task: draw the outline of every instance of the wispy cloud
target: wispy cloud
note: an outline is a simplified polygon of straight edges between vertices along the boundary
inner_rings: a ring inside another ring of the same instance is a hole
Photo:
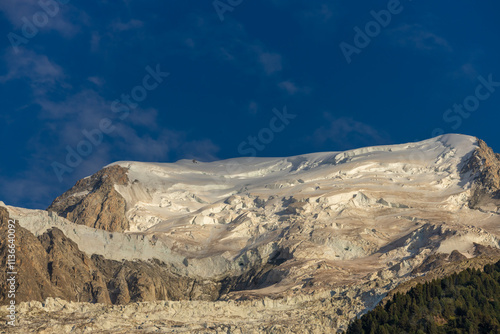
[[[23,173],[17,176],[0,177],[0,184],[2,185],[0,188],[0,200],[4,201],[7,205],[14,205],[20,201],[27,202],[30,208],[45,208],[48,196],[54,196],[55,194],[54,190],[50,183],[45,182],[48,179],[43,177],[44,172],[33,173],[36,171],[32,170],[31,171]]]
[[[295,19],[297,23],[301,25],[303,31],[307,33],[308,38],[323,40],[337,29],[338,19],[342,14],[342,10],[336,1],[326,1],[322,0],[314,1],[286,0],[271,0],[270,3],[276,7],[282,12],[290,12],[291,17]]]
[[[145,161],[160,161],[167,160],[173,151],[177,149],[181,141],[182,133],[165,129],[140,135],[136,129],[126,124],[116,124],[117,128],[112,135],[114,137],[113,144],[115,149],[122,152],[126,152],[127,155],[135,157],[136,160]]]
[[[110,115],[109,103],[94,90],[83,90],[74,94],[69,94],[63,101],[55,101],[46,96],[38,97],[34,101],[42,107],[39,117],[43,120],[62,120],[66,121],[75,120],[80,127],[86,127],[95,123],[106,115]]]
[[[117,20],[113,22],[110,26],[113,31],[118,32],[129,31],[127,30],[135,29],[143,27],[144,23],[144,22],[135,19],[131,19],[131,20],[125,23],[124,24],[121,20]]]
[[[204,139],[202,140],[189,141],[182,144],[180,148],[180,157],[185,158],[191,159],[193,158],[202,161],[213,161],[218,159],[216,154],[221,149],[216,145],[209,139]]]
[[[326,122],[326,125],[322,126],[316,130],[311,138],[316,145],[333,144],[336,149],[348,149],[356,147],[386,144],[390,142],[390,137],[386,134],[370,125],[353,119],[348,117],[335,118],[331,113],[324,113],[324,118]]]
[[[92,77],[88,77],[87,80],[92,83],[99,87],[103,86],[105,84],[105,80],[103,78],[96,76],[90,76]]]
[[[278,84],[279,88],[280,88],[285,91],[290,95],[294,95],[298,93],[308,94],[313,90],[309,87],[305,87],[299,86],[294,82],[290,80],[285,80],[287,81],[283,81]]]
[[[31,153],[28,159],[28,166],[21,175],[12,176],[2,189],[0,195],[4,194],[7,188],[12,190],[11,198],[26,196],[25,189],[37,189],[32,192],[32,203],[38,203],[37,195],[43,201],[48,192],[47,180],[52,180],[56,178],[50,165],[55,161],[65,163],[68,146],[75,150],[79,144],[87,139],[82,130],[91,131],[98,128],[101,121],[106,118],[111,120],[115,130],[111,133],[103,136],[101,143],[93,146],[90,155],[85,157],[70,176],[65,175],[65,182],[72,183],[77,179],[94,173],[105,165],[117,160],[131,159],[141,161],[167,161],[180,157],[193,157],[199,159],[213,160],[219,148],[211,140],[204,138],[192,138],[187,131],[176,131],[158,126],[158,111],[154,108],[143,108],[139,106],[131,111],[126,119],[121,119],[111,110],[112,98],[105,97],[96,87],[75,89],[68,84],[64,69],[46,56],[25,50],[16,56],[10,52],[6,54],[7,73],[0,77],[0,83],[4,84],[17,80],[24,80],[32,90],[32,96],[27,98],[29,105],[38,105],[36,117],[39,121],[37,129],[26,136],[27,150]],[[103,83],[105,78],[89,77],[88,80],[98,85]],[[64,89],[64,94],[60,94],[55,97],[46,91]],[[17,184],[17,189],[11,189]]]
[[[478,70],[476,65],[472,63],[465,63],[460,65],[458,65],[460,66],[448,74],[450,80],[460,80],[457,82],[463,82],[463,80],[466,80],[470,82],[476,82],[478,77],[480,74]]]
[[[12,50],[7,51],[4,59],[8,70],[6,74],[0,77],[0,83],[5,83],[8,81],[18,79],[28,79],[31,84],[54,84],[59,80],[64,79],[64,72],[62,68],[48,59],[47,55],[41,55],[29,50],[24,49],[20,49],[21,51],[17,54]]]
[[[102,38],[99,32],[95,31],[91,33],[89,44],[90,46],[90,50],[95,53],[99,51],[101,40]]]
[[[23,203],[23,207],[41,209],[45,209],[53,198],[54,199],[73,185],[75,181],[96,172],[104,166],[109,163],[110,152],[104,147],[93,155],[92,159],[83,161],[81,167],[64,183],[54,182],[55,177],[52,168],[49,166],[52,161],[51,148],[40,144],[36,139],[30,138],[29,143],[31,154],[26,157],[28,167],[17,173],[13,173],[8,176],[0,176],[0,199],[10,205],[17,205],[17,203]]]
[[[330,6],[332,6],[331,3],[318,3],[317,5],[312,8],[308,11],[304,12],[304,16],[317,22],[323,22],[323,23],[327,22],[334,17],[334,9]]]
[[[282,58],[280,54],[261,51],[260,51],[258,53],[259,60],[267,74],[272,74],[274,73],[282,70]]]
[[[248,112],[253,115],[257,114],[259,110],[259,106],[257,102],[255,101],[251,101],[248,105]]]
[[[247,33],[244,25],[236,21],[232,16],[228,16],[222,25],[216,16],[212,15],[207,17],[200,15],[192,14],[186,19],[184,24],[174,31],[166,33],[164,37],[170,45],[175,45],[179,47],[169,51],[173,53],[184,55],[194,60],[202,59],[212,61],[217,61],[229,64],[239,70],[247,73],[251,72],[260,75],[271,76],[283,70],[283,58],[282,54],[260,40],[256,39]]]
[[[443,50],[441,51],[453,52],[452,48],[446,39],[430,31],[424,27],[418,24],[405,24],[391,31],[394,37],[396,44],[403,47],[410,47],[422,51]]]
[[[72,22],[77,22],[84,25],[88,20],[85,12],[75,10],[71,3],[61,4],[57,1],[49,3],[44,1],[32,0],[17,0],[15,1],[0,1],[0,9],[11,23],[15,29],[19,29],[28,21],[33,24],[34,17],[41,21],[42,15],[46,23],[39,29],[44,30],[52,30],[56,31],[65,37],[73,37],[81,28]],[[45,4],[42,8],[41,3]]]
[[[140,161],[153,161],[168,160],[173,155],[183,155],[183,148],[200,140],[198,139],[189,140],[187,133],[158,127],[157,110],[153,108],[137,108],[131,111],[126,120],[120,120],[111,110],[111,101],[104,98],[94,90],[84,90],[68,97],[65,101],[37,100],[42,108],[40,117],[44,122],[45,127],[38,135],[42,136],[49,131],[57,138],[57,145],[50,145],[52,150],[57,148],[61,153],[65,152],[66,145],[75,146],[85,138],[81,130],[91,131],[98,128],[101,120],[105,118],[112,119],[115,129],[107,138],[106,142],[95,148],[96,152],[102,149],[112,152],[110,159],[120,159],[120,155],[124,154]],[[89,159],[93,159],[92,155]]]

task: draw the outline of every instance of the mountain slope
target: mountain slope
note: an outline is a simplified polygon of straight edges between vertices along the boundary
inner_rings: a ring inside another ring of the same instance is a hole
[[[114,169],[124,170],[129,180],[114,183],[115,192],[127,203],[123,219],[129,223],[128,231],[159,240],[190,264],[203,259],[216,259],[217,263],[204,273],[210,277],[228,276],[237,281],[251,273],[260,273],[268,262],[281,262],[279,266],[261,274],[259,281],[246,285],[256,288],[278,284],[272,293],[290,289],[302,280],[327,286],[359,280],[353,272],[361,276],[380,271],[405,259],[404,267],[393,268],[390,275],[405,276],[432,252],[449,253],[456,249],[466,256],[473,256],[475,242],[497,246],[496,230],[488,230],[496,222],[497,215],[474,209],[474,203],[485,168],[476,168],[487,151],[476,138],[458,135],[448,135],[417,143],[364,148],[345,152],[318,153],[286,158],[241,158],[209,163],[194,163],[185,159],[173,164],[126,162],[116,163],[102,170],[99,177]],[[84,204],[97,193],[78,185],[53,203],[49,209],[68,206],[59,204],[76,197]],[[305,268],[322,261],[327,269],[316,274]],[[471,221],[475,221],[474,230],[466,227]],[[85,207],[74,211],[96,211]],[[440,234],[441,238],[425,239]]]
[[[498,333],[500,329],[500,261],[493,265],[486,265],[483,270],[468,269],[444,278],[416,286],[405,294],[396,294],[391,301],[382,306],[377,307],[352,323],[346,333],[351,334],[376,333],[430,333],[434,334],[443,333]]]
[[[43,301],[48,297],[55,297],[75,302],[80,301],[110,304],[123,304],[140,301],[192,299],[197,300],[214,300],[219,297],[220,284],[198,281],[188,277],[173,274],[167,264],[156,261],[146,261],[110,260],[101,255],[89,254],[81,251],[76,243],[65,235],[59,228],[54,227],[36,236],[29,230],[19,225],[19,219],[16,223],[16,241],[19,246],[16,253],[17,261],[20,265],[16,298],[16,302]],[[6,240],[8,215],[6,208],[0,207],[0,240]],[[0,304],[8,303],[5,273],[1,272]],[[0,247],[0,255],[6,260],[9,248],[3,243]]]
[[[481,141],[471,136],[445,135],[417,143],[363,148],[344,152],[317,153],[285,158],[241,158],[207,163],[182,160],[172,164],[129,162],[118,162],[81,181],[54,201],[47,212],[8,207],[9,214],[38,239],[50,228],[56,228],[89,258],[103,276],[110,303],[160,299],[217,299],[228,307],[236,300],[252,302],[269,298],[288,301],[329,328],[343,328],[353,317],[374,307],[390,291],[401,283],[458,260],[477,256],[479,247],[499,248],[500,243],[499,212],[496,200],[499,192],[499,158]],[[151,280],[124,278],[129,291],[142,291],[138,294],[126,292],[123,298],[116,297],[120,273],[131,273],[131,261],[137,277],[145,273]],[[162,293],[166,288],[160,283],[163,276],[175,278],[176,294]],[[198,286],[197,294],[182,286]],[[327,311],[319,318],[315,316],[323,307]],[[305,327],[305,317],[295,325]],[[278,315],[283,304],[276,304]],[[147,289],[154,285],[154,294]],[[82,295],[83,300],[93,301]]]

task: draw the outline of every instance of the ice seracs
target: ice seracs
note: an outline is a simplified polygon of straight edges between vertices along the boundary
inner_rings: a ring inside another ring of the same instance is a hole
[[[353,194],[361,190],[371,206],[386,202],[399,202],[393,197],[421,203],[435,202],[436,197],[449,198],[467,190],[467,182],[460,173],[460,164],[477,146],[477,138],[460,135],[446,135],[421,142],[399,145],[369,147],[342,152],[319,153],[283,158],[239,158],[213,162],[195,164],[186,160],[168,164],[129,162],[118,162],[114,164],[127,168],[130,183],[126,185],[115,185],[116,190],[127,200],[127,217],[130,222],[130,231],[145,231],[159,224],[164,226],[183,217],[191,217],[187,221],[204,224],[216,223],[229,220],[221,218],[229,213],[235,213],[243,209],[243,203],[239,209],[233,210],[231,204],[220,206],[219,212],[207,212],[199,209],[218,203],[224,203],[233,195],[264,198],[278,197],[285,201],[287,197],[302,198],[324,198],[338,208],[348,205]],[[350,201],[351,206],[360,201]],[[412,207],[420,205],[403,204]]]
[[[53,226],[58,228],[84,252],[115,260],[162,263],[173,276],[200,282],[209,282],[229,305],[239,299],[281,300],[310,301],[309,318],[313,319],[324,303],[338,306],[334,326],[342,327],[355,315],[373,306],[390,290],[404,281],[427,272],[429,268],[458,257],[473,258],[486,249],[500,248],[500,204],[496,199],[500,193],[500,158],[475,137],[459,135],[446,135],[419,142],[362,148],[343,152],[326,152],[279,158],[240,158],[211,162],[184,160],[172,163],[117,162],[80,182],[52,203],[52,213],[8,207],[11,216],[19,219],[20,224],[37,236]],[[107,217],[95,225],[91,220]],[[74,223],[62,217],[73,217]]]

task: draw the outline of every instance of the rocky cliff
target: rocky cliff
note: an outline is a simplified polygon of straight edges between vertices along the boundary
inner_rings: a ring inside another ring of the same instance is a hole
[[[495,212],[499,212],[500,208],[500,155],[494,152],[484,141],[478,139],[478,147],[463,167],[462,173],[472,175],[474,176],[474,183],[472,188],[473,194],[470,200],[470,207],[474,209],[480,209]]]
[[[108,231],[123,231],[128,230],[129,226],[128,220],[125,216],[126,208],[126,203],[122,196],[115,190],[114,185],[126,185],[128,182],[127,173],[127,169],[117,166],[113,166],[101,170],[92,176],[83,179],[77,182],[76,185],[62,195],[56,198],[47,210],[55,212],[61,216],[66,218],[74,223]]]
[[[98,255],[84,254],[74,241],[66,237],[60,229],[52,228],[37,237],[33,233],[19,225],[17,220],[16,229],[17,257],[18,269],[16,302],[33,301],[43,301],[48,297],[57,297],[68,301],[112,304],[126,304],[130,302],[161,300],[216,300],[222,285],[211,281],[197,281],[192,278],[172,274],[167,264],[156,261],[118,261],[110,260]],[[0,207],[0,216],[1,220],[0,233],[1,240],[7,240],[7,223],[9,216],[6,208]],[[0,303],[5,304],[7,297],[5,274],[3,270],[0,274]],[[1,243],[0,254],[4,269],[8,249],[6,243]]]

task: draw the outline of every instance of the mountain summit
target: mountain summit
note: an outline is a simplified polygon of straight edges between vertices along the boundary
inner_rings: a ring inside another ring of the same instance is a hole
[[[353,317],[374,307],[389,292],[402,283],[453,263],[469,260],[500,247],[500,157],[478,138],[461,135],[445,135],[416,143],[370,147],[340,152],[316,153],[283,158],[239,158],[213,162],[183,160],[173,163],[117,162],[82,180],[55,200],[46,212],[6,206],[5,215],[18,220],[20,226],[40,248],[40,256],[52,269],[35,268],[34,284],[47,290],[24,293],[25,301],[56,297],[71,301],[84,301],[114,304],[146,301],[165,318],[174,321],[174,317],[157,308],[160,300],[177,300],[179,310],[186,311],[194,299],[208,303],[181,326],[194,332],[201,321],[210,321],[214,333],[228,324],[243,332],[257,328],[264,332],[275,330],[317,328],[317,332],[344,328]],[[242,319],[230,312],[261,312],[257,303],[270,304],[268,314]],[[219,319],[205,319],[216,306],[228,311]],[[64,288],[53,272],[58,272],[73,288]],[[72,279],[65,273],[71,267],[82,274]],[[26,254],[28,264],[40,260]],[[95,315],[90,304],[86,312]],[[165,323],[164,330],[174,328]]]

